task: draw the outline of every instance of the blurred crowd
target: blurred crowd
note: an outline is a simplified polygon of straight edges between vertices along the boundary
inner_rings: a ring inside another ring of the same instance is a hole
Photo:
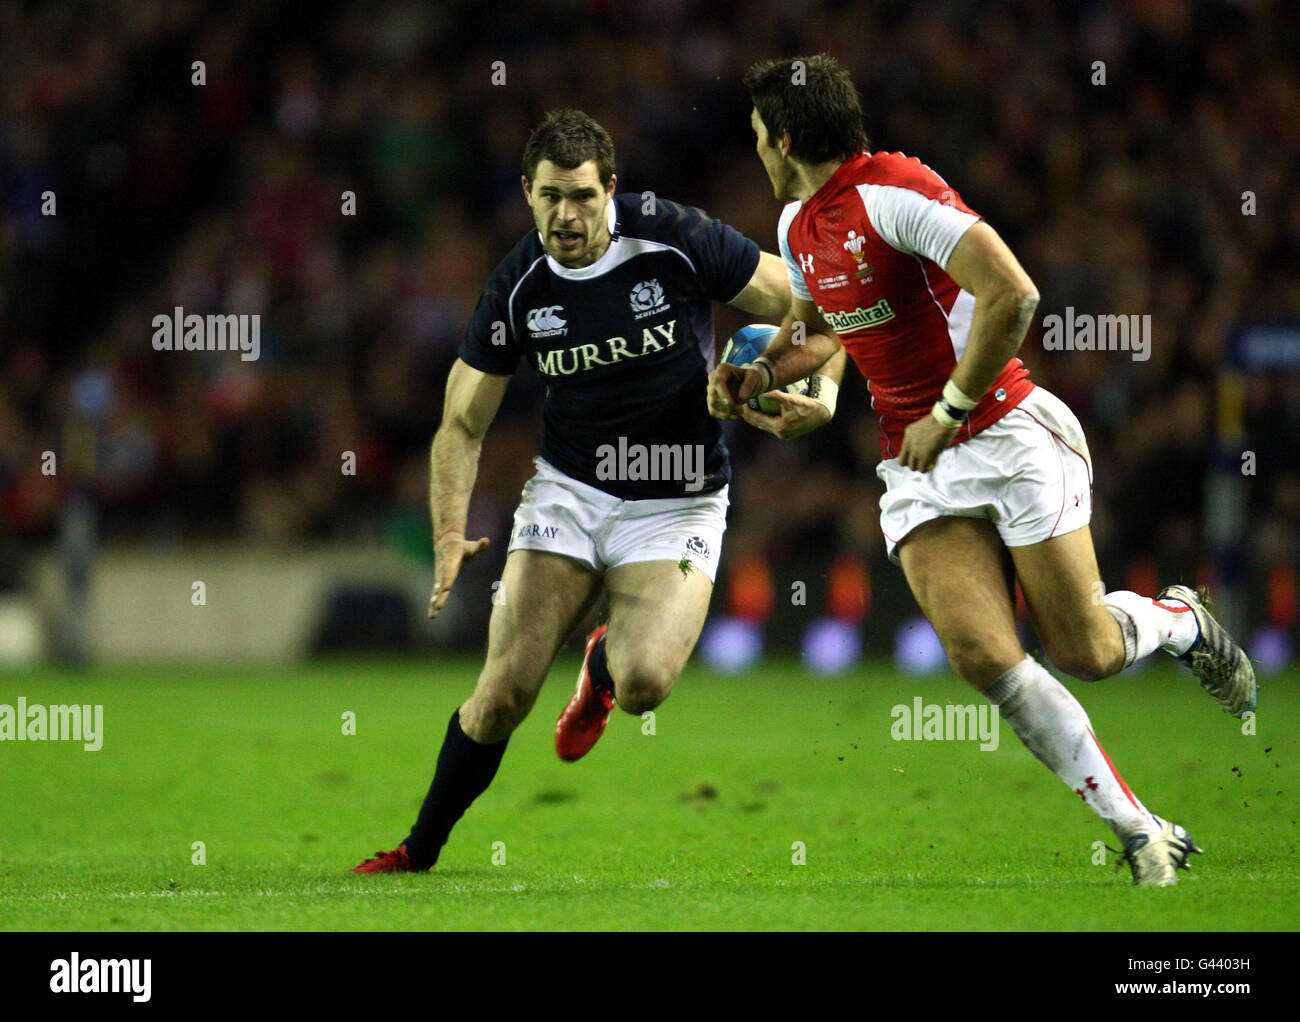
[[[94,498],[102,537],[171,542],[214,536],[277,542],[387,538],[427,558],[427,453],[440,411],[443,382],[485,278],[532,222],[518,188],[523,141],[546,108],[581,106],[613,133],[620,187],[701,206],[773,251],[778,208],[754,151],[741,75],[757,57],[831,51],[850,69],[861,92],[871,146],[920,156],[1009,241],[1043,294],[1038,320],[1023,349],[1035,379],[1067,400],[1085,423],[1096,467],[1095,533],[1103,566],[1118,582],[1140,562],[1171,578],[1203,573],[1207,555],[1233,559],[1232,543],[1212,533],[1213,493],[1244,506],[1244,569],[1298,563],[1300,375],[1237,375],[1229,368],[1232,337],[1246,323],[1300,322],[1300,74],[1294,62],[1300,23],[1282,2],[879,2],[592,0],[546,4],[352,0],[307,5],[170,0],[32,5],[0,0],[0,544],[30,549],[58,540],[61,508],[72,489]],[[786,444],[739,425],[729,435],[736,461],[728,555],[803,556],[811,546],[880,566],[876,432],[861,379],[851,380],[830,428]],[[522,368],[484,448],[471,530],[501,538],[536,449],[541,385]],[[181,305],[187,313],[261,314],[261,358],[153,351],[151,319]],[[1124,352],[1044,351],[1040,319],[1065,311],[1152,316],[1152,357],[1138,362]],[[721,308],[719,338],[744,322]],[[1254,452],[1254,475],[1240,473],[1244,452]],[[1210,486],[1216,464],[1232,482]]]

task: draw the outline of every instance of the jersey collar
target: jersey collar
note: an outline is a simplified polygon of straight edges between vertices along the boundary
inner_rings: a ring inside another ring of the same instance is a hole
[[[562,278],[572,280],[581,280],[597,276],[605,272],[609,265],[614,259],[613,250],[619,239],[616,206],[616,197],[610,199],[607,209],[607,225],[611,238],[610,243],[600,258],[586,267],[576,268],[565,267],[547,253],[546,260],[551,271]],[[545,240],[538,230],[538,237],[542,244],[546,253]]]
[[[871,158],[871,153],[864,151],[844,161],[813,195],[803,202],[803,208],[817,205],[826,198],[838,193],[841,179],[851,174]]]

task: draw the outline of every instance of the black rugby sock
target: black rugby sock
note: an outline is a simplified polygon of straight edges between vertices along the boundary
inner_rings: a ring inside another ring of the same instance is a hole
[[[459,708],[452,714],[438,759],[434,777],[415,824],[405,842],[408,856],[416,869],[427,869],[435,864],[451,830],[475,799],[488,787],[495,775],[509,739],[490,744],[480,744],[469,737],[460,729]]]
[[[587,661],[588,671],[593,686],[602,687],[614,691],[614,683],[608,667],[606,655],[607,634],[602,635],[594,647]]]

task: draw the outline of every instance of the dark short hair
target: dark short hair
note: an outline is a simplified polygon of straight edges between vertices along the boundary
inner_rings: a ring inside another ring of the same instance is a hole
[[[743,81],[774,146],[787,131],[791,137],[791,155],[807,163],[815,164],[847,159],[868,148],[868,140],[862,125],[862,112],[858,94],[847,71],[830,54],[823,53],[812,56],[758,61],[748,70]],[[796,84],[796,72],[801,72],[801,82]]]
[[[601,184],[608,186],[614,172],[615,157],[613,139],[602,126],[584,112],[576,109],[565,108],[549,111],[531,134],[524,148],[523,161],[523,174],[527,181],[532,182],[538,163],[547,159],[562,169],[573,170],[589,160],[595,160]]]

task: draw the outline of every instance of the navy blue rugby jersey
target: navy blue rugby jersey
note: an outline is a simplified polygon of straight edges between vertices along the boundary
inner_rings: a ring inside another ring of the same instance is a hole
[[[524,357],[547,382],[540,455],[564,473],[622,499],[681,497],[716,491],[730,480],[730,465],[719,422],[708,414],[704,389],[714,359],[713,300],[730,302],[746,287],[758,266],[760,250],[753,241],[698,209],[656,199],[654,214],[643,213],[639,194],[616,195],[608,207],[612,242],[598,261],[580,269],[568,269],[550,258],[536,229],[524,237],[494,271],[477,305],[458,357],[485,374],[509,375]]]

